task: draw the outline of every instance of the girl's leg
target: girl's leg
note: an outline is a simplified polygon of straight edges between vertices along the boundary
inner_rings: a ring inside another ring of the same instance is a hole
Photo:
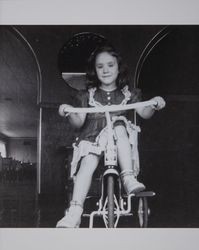
[[[117,138],[118,159],[118,160],[121,170],[121,175],[124,186],[127,193],[127,194],[141,191],[145,189],[145,186],[141,183],[137,181],[133,174],[133,168],[131,156],[131,145],[130,145],[128,136],[125,127],[121,125],[115,126],[115,130]]]
[[[72,200],[77,202],[83,206],[84,202],[90,187],[92,179],[93,174],[97,167],[99,162],[99,156],[92,154],[90,154],[86,156],[81,160],[81,165],[76,177],[76,179],[74,185]]]
[[[59,221],[58,222],[56,227],[60,227],[69,228],[79,227],[81,220],[81,214],[82,216],[84,202],[85,200],[91,184],[93,174],[97,167],[99,162],[99,157],[95,155],[91,154],[89,154],[82,159],[79,171],[78,171],[74,185],[72,200],[70,204],[70,206],[64,217]]]
[[[131,155],[131,146],[129,142],[129,141],[125,126],[119,125],[115,127],[115,130],[117,138],[117,142],[118,158],[119,163],[121,170],[122,171],[127,170],[131,170],[133,169]]]

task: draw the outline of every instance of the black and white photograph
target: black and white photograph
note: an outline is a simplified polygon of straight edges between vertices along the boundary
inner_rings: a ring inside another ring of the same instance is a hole
[[[198,84],[199,26],[160,25],[140,26],[136,25],[76,26],[31,26],[1,26],[1,168],[1,212],[0,223],[1,227],[62,227],[66,228],[109,227],[194,228],[199,226],[198,197],[198,103],[199,84]]]
[[[36,24],[32,23],[16,23],[5,24],[0,22],[0,227],[0,240],[6,230],[24,230],[24,237],[29,229],[37,233],[48,231],[76,240],[76,234],[83,238],[85,231],[92,239],[92,234],[97,231],[102,238],[106,232],[114,230],[112,237],[119,237],[120,230],[124,239],[133,233],[144,232],[150,233],[156,230],[177,234],[182,230],[198,232],[199,224],[199,170],[198,166],[199,156],[199,35],[199,24],[189,23],[120,23],[104,24],[85,23],[81,24],[65,23]]]

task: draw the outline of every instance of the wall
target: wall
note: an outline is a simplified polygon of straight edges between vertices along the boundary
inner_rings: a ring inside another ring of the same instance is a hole
[[[137,62],[143,50],[149,41],[161,30],[166,26],[134,26],[128,25],[124,26],[118,25],[97,25],[93,25],[87,26],[83,25],[53,26],[44,26],[40,25],[38,26],[17,26],[17,28],[26,38],[31,45],[38,59],[40,66],[42,75],[41,102],[44,103],[60,103],[66,100],[67,96],[73,94],[70,89],[62,79],[58,67],[58,54],[63,45],[77,33],[86,32],[92,32],[106,37],[120,52],[126,63],[128,64],[132,78],[133,78]]]
[[[60,194],[64,192],[65,182],[65,176],[66,172],[65,165],[66,159],[68,152],[68,147],[70,147],[74,138],[75,132],[73,127],[68,123],[67,119],[64,119],[58,115],[57,108],[49,105],[42,108],[42,127],[41,140],[42,144],[41,151],[41,170],[40,172],[41,184],[39,192],[41,194],[54,194],[58,193]]]
[[[199,26],[179,26],[173,27],[173,31],[155,48],[147,59],[143,67],[140,78],[139,85],[147,98],[157,95],[162,95],[165,99],[167,104],[165,109],[156,113],[154,117],[147,121],[141,121],[142,132],[140,138],[140,152],[142,171],[142,177],[148,187],[156,191],[157,195],[152,208],[153,212],[159,214],[159,220],[155,224],[162,227],[166,226],[163,222],[167,214],[167,225],[180,227],[186,225],[194,227],[198,225],[199,211],[195,208],[199,206],[199,170],[198,166],[199,156],[199,73],[199,50],[198,46],[199,38]]]

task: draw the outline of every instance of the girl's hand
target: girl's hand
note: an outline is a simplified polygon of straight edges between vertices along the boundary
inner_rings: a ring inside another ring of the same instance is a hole
[[[69,107],[73,107],[72,106],[67,104],[63,104],[59,106],[59,111],[58,111],[60,116],[66,117],[71,113],[69,113],[65,110]]]
[[[161,97],[159,96],[157,96],[153,98],[150,100],[155,100],[153,101],[157,102],[157,104],[152,106],[152,109],[156,110],[160,110],[164,108],[166,104],[165,100]]]

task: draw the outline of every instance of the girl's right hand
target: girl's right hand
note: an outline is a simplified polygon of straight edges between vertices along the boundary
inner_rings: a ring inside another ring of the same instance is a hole
[[[59,111],[58,111],[60,116],[61,116],[65,117],[69,115],[69,113],[65,110],[69,107],[74,107],[72,106],[67,104],[63,104],[59,106]]]
[[[160,96],[157,96],[151,99],[152,100],[153,100],[157,102],[158,103],[154,106],[153,104],[152,108],[155,110],[160,110],[164,108],[166,104],[165,100]]]

